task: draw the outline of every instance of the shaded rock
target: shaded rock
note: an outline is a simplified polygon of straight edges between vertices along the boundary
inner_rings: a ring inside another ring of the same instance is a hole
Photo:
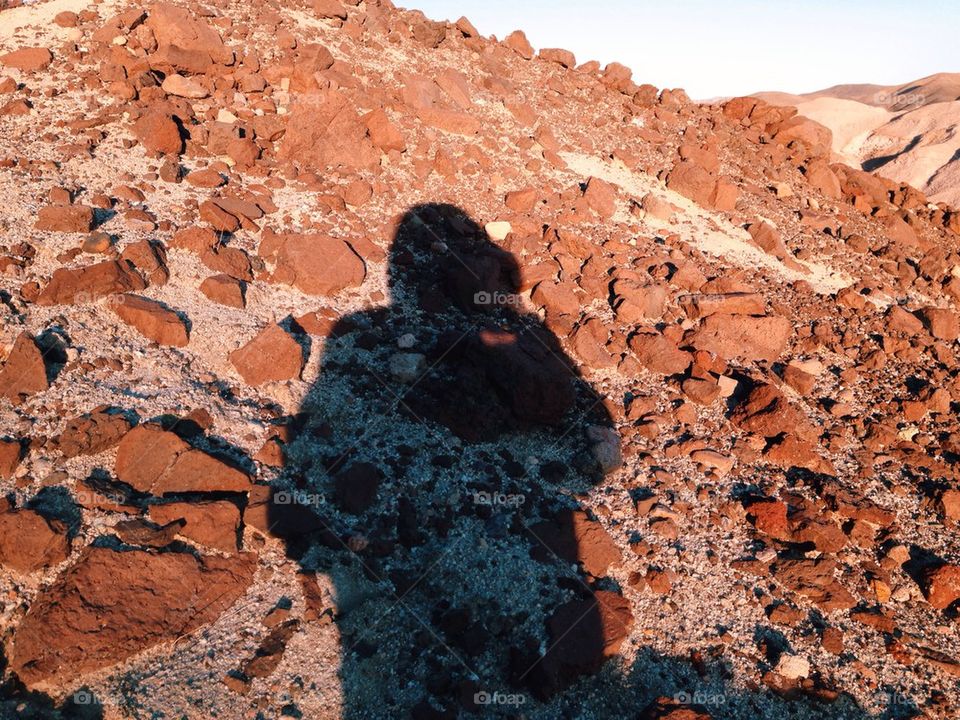
[[[547,622],[548,635],[547,652],[532,664],[524,680],[539,699],[547,699],[568,686],[580,677],[596,673],[607,659],[617,655],[623,642],[633,626],[633,615],[629,602],[616,592],[598,591],[586,598],[572,600],[559,607]],[[519,668],[526,663],[527,658],[514,657],[514,662]]]
[[[370,508],[376,501],[378,489],[383,475],[376,466],[370,463],[361,462],[354,464],[337,474],[334,485],[336,502],[342,509],[355,514],[359,514]]]

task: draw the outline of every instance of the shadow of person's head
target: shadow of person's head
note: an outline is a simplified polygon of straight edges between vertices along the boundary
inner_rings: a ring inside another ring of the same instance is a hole
[[[399,220],[389,252],[389,280],[392,304],[405,309],[415,307],[429,313],[449,314],[453,310],[469,314],[488,313],[499,305],[509,305],[519,289],[519,266],[513,255],[495,245],[485,230],[460,208],[450,204],[430,203],[411,207]]]
[[[508,432],[522,431],[535,426],[559,426],[576,405],[579,373],[562,349],[559,341],[533,313],[524,310],[520,290],[520,268],[515,256],[493,243],[485,230],[457,206],[432,203],[413,206],[400,218],[391,247],[389,269],[392,313],[408,317],[413,314],[425,343],[424,362],[429,369],[416,382],[417,392],[409,397],[410,410],[446,427],[463,441],[490,441]],[[602,409],[584,384],[595,417]]]

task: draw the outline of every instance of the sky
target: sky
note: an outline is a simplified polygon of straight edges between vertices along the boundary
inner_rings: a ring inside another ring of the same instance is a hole
[[[502,38],[514,29],[522,29],[534,47],[559,47],[573,51],[579,61],[620,62],[632,68],[634,82],[670,88],[682,87],[696,100],[773,90],[800,93],[847,83],[901,84],[938,72],[960,72],[957,31],[960,26],[960,2],[953,0],[717,0],[502,0],[395,0],[399,6],[419,9],[434,20],[455,20],[464,15],[484,34]]]

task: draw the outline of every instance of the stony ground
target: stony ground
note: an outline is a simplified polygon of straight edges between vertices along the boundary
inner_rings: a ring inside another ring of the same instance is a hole
[[[683,92],[638,85],[625,66],[579,63],[565,50],[532,50],[522,33],[484,39],[466,20],[438,23],[383,2],[157,4],[55,0],[0,12],[0,603],[0,717],[78,718],[457,718],[954,718],[960,706],[958,408],[959,213],[910,188],[829,161],[830,132],[790,110],[743,97],[715,107],[692,104]]]

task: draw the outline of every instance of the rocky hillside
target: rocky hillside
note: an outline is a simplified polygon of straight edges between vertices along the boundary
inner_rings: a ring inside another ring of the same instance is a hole
[[[657,90],[619,64],[580,63],[565,49],[533,49],[519,30],[502,40],[480,36],[467,19],[438,23],[380,0],[126,4],[123,0],[53,0],[0,12],[0,613],[0,718],[671,718],[955,718],[960,708],[960,542],[958,538],[960,213],[913,188],[831,161],[832,133],[793,110],[750,98],[698,106],[681,91]]]
[[[860,85],[842,85],[799,96],[780,93],[759,93],[756,97],[779,104],[796,106],[800,113],[821,123],[833,132],[833,149],[841,161],[916,186],[934,200],[960,206],[960,137],[956,128],[960,113],[960,73],[942,73],[898,86]]]

